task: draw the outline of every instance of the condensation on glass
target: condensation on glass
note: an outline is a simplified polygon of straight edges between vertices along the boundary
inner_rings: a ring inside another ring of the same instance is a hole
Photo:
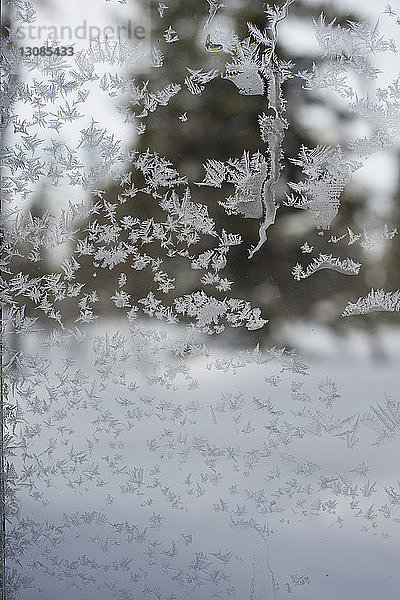
[[[399,596],[400,486],[396,460],[399,452],[400,408],[397,364],[400,356],[399,221],[399,139],[400,107],[398,59],[400,4],[373,0],[323,3],[312,0],[289,0],[268,6],[257,0],[166,0],[166,4],[140,0],[70,0],[2,0],[2,359],[1,442],[2,600],[258,600],[311,599],[394,600]]]

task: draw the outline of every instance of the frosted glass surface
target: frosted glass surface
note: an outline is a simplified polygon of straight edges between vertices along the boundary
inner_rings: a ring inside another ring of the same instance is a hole
[[[400,489],[398,468],[400,421],[399,380],[400,337],[399,226],[400,89],[398,65],[400,2],[287,0],[267,5],[258,0],[166,0],[166,4],[141,0],[2,0],[1,296],[2,306],[1,371],[1,600],[339,600],[397,600],[399,595]]]

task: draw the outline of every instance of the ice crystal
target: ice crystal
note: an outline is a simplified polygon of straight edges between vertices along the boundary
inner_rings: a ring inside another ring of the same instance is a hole
[[[398,233],[396,226],[395,228],[389,229],[388,225],[385,223],[382,231],[373,231],[371,232],[364,229],[361,233],[356,233],[348,227],[346,233],[338,237],[333,235],[327,242],[335,244],[345,239],[347,240],[347,244],[350,246],[354,244],[358,244],[363,248],[367,250],[373,250],[379,243],[382,240],[391,241]]]
[[[317,228],[328,229],[339,210],[341,193],[355,171],[360,168],[361,163],[354,161],[345,162],[340,146],[332,147],[318,146],[312,149],[302,146],[298,158],[290,161],[300,167],[307,178],[305,182],[289,183],[290,188],[299,195],[287,199],[289,205],[312,212]]]
[[[262,191],[267,172],[267,166],[266,159],[258,152],[251,156],[245,151],[241,159],[231,159],[225,163],[220,161],[210,160],[204,165],[206,171],[206,175],[203,181],[197,185],[211,186],[221,188],[224,181],[233,184],[235,188],[234,196],[230,196],[224,201],[219,202],[225,209],[228,214],[242,214],[246,218],[261,218],[262,214]]]
[[[342,316],[362,315],[374,312],[396,312],[400,311],[400,290],[392,292],[386,292],[382,289],[374,290],[373,288],[366,297],[361,297],[354,303],[349,302],[343,311]]]
[[[318,258],[314,258],[312,262],[304,269],[303,266],[298,263],[293,269],[292,273],[295,280],[299,281],[311,276],[316,272],[322,269],[330,269],[346,275],[358,275],[361,267],[361,264],[347,258],[342,260],[331,255],[320,254]]]
[[[390,541],[389,524],[400,522],[400,487],[368,456],[369,449],[397,439],[400,431],[399,401],[387,393],[384,402],[361,406],[363,391],[343,376],[323,376],[294,349],[264,345],[268,319],[260,307],[271,270],[266,253],[286,255],[285,218],[299,219],[298,208],[309,212],[319,233],[332,227],[328,244],[344,242],[355,258],[339,258],[323,250],[306,265],[296,264],[291,274],[298,282],[326,268],[345,275],[363,275],[356,249],[373,251],[385,242],[396,243],[397,228],[389,225],[336,227],[346,185],[371,154],[390,148],[399,136],[398,80],[367,95],[355,83],[355,78],[377,80],[374,54],[395,51],[395,44],[366,22],[327,23],[322,16],[314,25],[322,56],[309,69],[298,73],[279,47],[280,23],[289,18],[293,0],[265,8],[256,23],[246,22],[244,38],[226,28],[225,5],[217,0],[204,2],[189,55],[186,26],[194,17],[177,19],[177,5],[153,7],[159,27],[158,45],[134,44],[99,35],[72,56],[21,56],[16,43],[17,26],[34,23],[36,2],[17,0],[5,3],[14,21],[2,43],[3,138],[1,295],[2,303],[2,492],[2,552],[6,541],[7,580],[1,582],[9,600],[67,593],[69,597],[174,600],[186,598],[279,598],[282,591],[293,594],[314,583],[301,558],[274,566],[288,534],[304,536],[308,524],[345,530],[348,525]],[[253,123],[260,133],[246,146],[203,157],[204,181],[192,182],[193,164],[169,156],[168,136],[146,137],[171,111],[176,129],[188,136],[199,109],[219,88],[247,106],[262,106]],[[329,88],[345,113],[370,126],[368,136],[330,145],[300,146],[298,157],[284,161],[292,134],[289,85],[301,81],[311,98],[316,90]],[[344,307],[343,316],[400,311],[400,291],[375,290]],[[241,248],[254,233],[251,219],[259,222],[258,240],[248,253],[262,264],[265,285],[244,287],[235,278]],[[124,140],[94,107],[102,99],[113,103],[115,113],[136,143]],[[317,247],[311,218],[308,226],[292,233],[298,254],[312,254]],[[280,247],[266,248],[268,228],[277,225],[278,236],[270,240]],[[366,378],[352,364],[351,379],[359,385]],[[167,69],[174,60],[179,67],[170,79]],[[215,188],[216,207],[208,199],[209,187]],[[203,535],[202,517],[213,535]],[[221,221],[222,208],[232,219]],[[278,280],[290,267],[273,274]],[[288,171],[297,173],[286,183]]]

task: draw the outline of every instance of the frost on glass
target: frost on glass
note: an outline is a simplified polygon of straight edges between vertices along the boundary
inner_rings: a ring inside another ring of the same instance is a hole
[[[399,583],[394,572],[400,513],[400,485],[392,465],[399,448],[400,414],[394,357],[398,356],[400,295],[396,278],[398,191],[385,192],[392,204],[384,210],[379,193],[363,199],[362,183],[378,156],[395,159],[399,141],[399,79],[377,66],[396,60],[397,40],[379,31],[378,16],[388,32],[400,22],[396,7],[374,4],[375,22],[352,16],[316,14],[312,3],[290,0],[271,6],[213,1],[151,4],[114,0],[89,3],[94,15],[101,5],[110,25],[139,14],[150,29],[146,40],[118,39],[106,32],[76,43],[73,55],[56,53],[60,40],[50,34],[36,54],[21,53],[21,30],[41,21],[42,2],[3,1],[2,76],[2,473],[2,599],[171,600],[321,598],[353,598],[395,598]],[[311,58],[289,53],[287,43],[302,22],[314,44]],[[336,117],[335,126],[306,134],[306,109],[319,107]],[[366,346],[377,362],[362,356]]]

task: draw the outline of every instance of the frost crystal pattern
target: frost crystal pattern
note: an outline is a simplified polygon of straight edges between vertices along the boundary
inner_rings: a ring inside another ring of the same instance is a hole
[[[400,582],[395,570],[400,518],[400,483],[392,461],[399,449],[400,423],[398,380],[400,294],[398,276],[398,173],[400,77],[395,70],[400,9],[376,2],[374,18],[344,14],[332,3],[334,15],[316,15],[313,3],[287,0],[272,6],[256,2],[102,0],[80,5],[85,24],[63,25],[60,1],[3,0],[1,83],[2,115],[1,396],[1,600],[271,600],[349,597],[353,600],[396,599]],[[311,45],[293,50],[293,40],[306,38]]]

